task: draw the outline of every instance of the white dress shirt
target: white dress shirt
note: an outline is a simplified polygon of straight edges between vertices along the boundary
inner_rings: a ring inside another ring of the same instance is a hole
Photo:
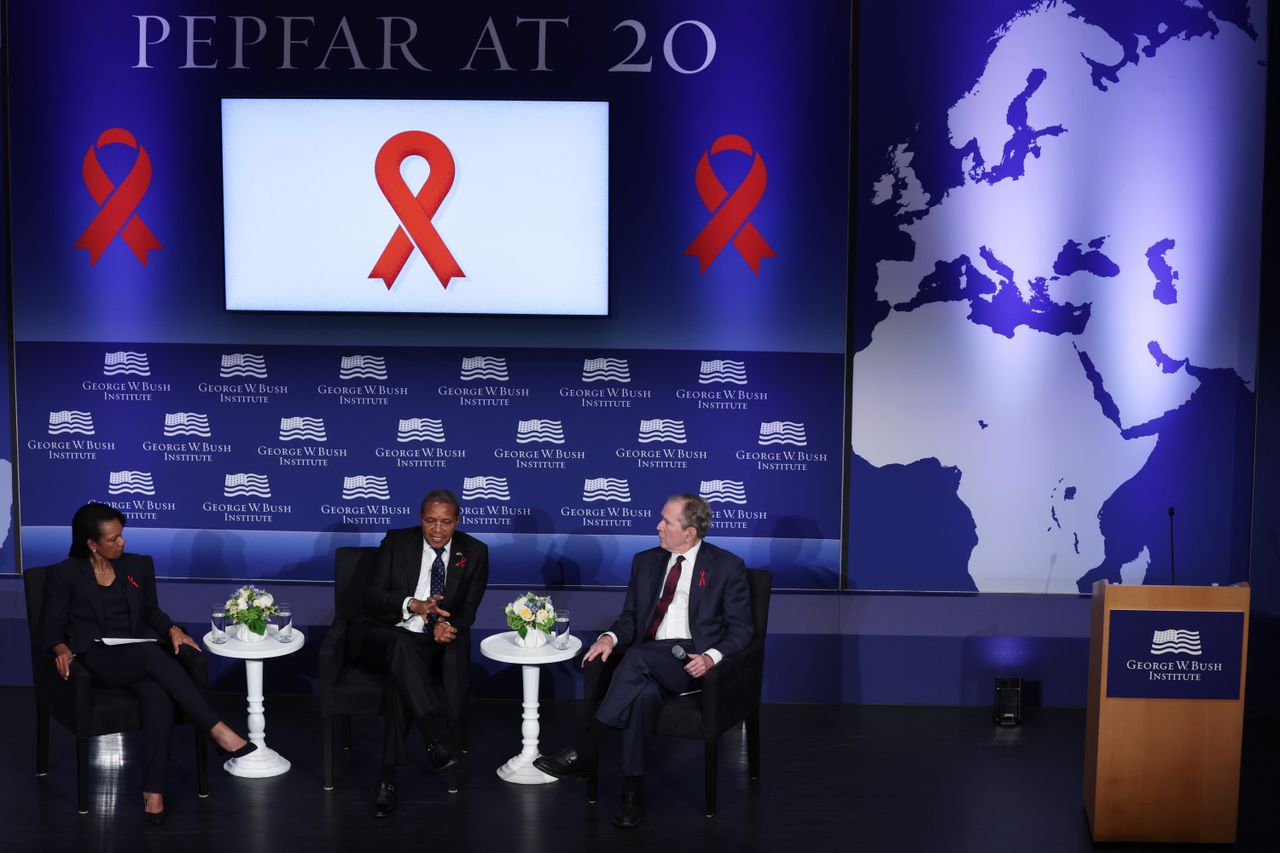
[[[701,539],[694,546],[681,555],[673,553],[669,555],[660,590],[665,587],[667,577],[679,556],[684,556],[680,577],[677,583],[672,600],[655,634],[654,640],[691,639],[692,634],[689,622],[689,596],[696,560],[701,544]],[[712,658],[714,664],[718,664],[724,656],[717,649],[708,649],[700,652]],[[647,624],[643,626],[637,625],[637,641],[643,641],[643,634],[648,628]],[[616,645],[617,637],[611,632],[606,632],[600,636],[610,636]]]
[[[405,598],[402,604],[403,620],[397,626],[416,633],[424,633],[426,623],[423,616],[409,611],[408,606],[413,599],[424,600],[435,594],[443,594],[443,589],[432,591],[431,586],[431,569],[436,557],[436,551],[424,538],[419,577],[413,595]],[[448,571],[452,540],[450,539],[441,555],[446,569],[446,582]]]

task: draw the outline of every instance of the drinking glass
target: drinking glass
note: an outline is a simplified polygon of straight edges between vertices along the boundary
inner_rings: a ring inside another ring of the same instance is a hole
[[[568,648],[570,643],[570,611],[566,609],[561,610],[557,609],[556,613],[554,629],[554,644],[555,648],[563,650]]]
[[[214,606],[211,611],[211,622],[212,628],[210,641],[215,644],[222,644],[226,642],[227,638],[225,627],[226,627],[226,614],[223,606]]]
[[[277,640],[282,643],[289,643],[293,641],[292,630],[292,606],[286,603],[278,605],[279,611],[274,617],[277,627]]]

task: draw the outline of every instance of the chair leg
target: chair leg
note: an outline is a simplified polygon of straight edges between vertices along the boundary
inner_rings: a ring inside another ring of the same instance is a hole
[[[747,717],[745,721],[747,745],[749,778],[755,782],[760,779],[759,730],[759,712],[757,708],[756,712]]]
[[[597,800],[597,783],[599,772],[599,759],[597,755],[593,760],[590,774],[586,781],[588,804],[596,804]]]
[[[342,715],[339,717],[341,734],[341,743],[344,750],[351,750],[351,720],[349,715]]]
[[[199,798],[205,798],[209,797],[208,772],[209,763],[208,754],[208,736],[196,729],[195,734],[196,764],[197,770],[197,789]]]
[[[449,767],[447,773],[448,793],[452,794],[457,793],[459,789],[458,780],[458,764],[456,763]]]
[[[47,711],[41,708],[37,708],[36,717],[36,773],[37,777],[47,776],[48,770],[49,728],[49,716]]]
[[[88,737],[76,737],[77,778],[77,809],[79,814],[87,814],[89,810],[88,805],[89,744]]]
[[[324,790],[333,790],[333,776],[334,754],[333,731],[334,721],[332,716],[325,716],[322,720],[322,730],[323,742],[322,746],[324,770]]]
[[[708,818],[714,816],[716,808],[717,788],[718,740],[705,741],[705,813]]]

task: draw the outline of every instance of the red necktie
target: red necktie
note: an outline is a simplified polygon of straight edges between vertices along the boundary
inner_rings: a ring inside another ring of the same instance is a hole
[[[680,555],[667,575],[661,595],[645,635],[645,641],[654,639],[659,628],[674,597],[675,591],[681,576],[684,557]]]

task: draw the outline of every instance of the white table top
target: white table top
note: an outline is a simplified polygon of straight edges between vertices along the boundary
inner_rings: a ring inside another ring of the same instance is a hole
[[[292,642],[282,643],[275,639],[274,626],[269,626],[268,634],[262,641],[254,643],[244,643],[228,633],[226,642],[222,644],[211,643],[212,631],[206,633],[202,639],[203,646],[209,652],[218,656],[239,659],[259,660],[284,656],[294,653],[301,649],[305,643],[305,634],[294,628]]]
[[[545,645],[535,648],[526,648],[516,645],[517,632],[509,631],[487,637],[480,644],[481,652],[485,657],[501,662],[526,665],[537,665],[553,663],[573,659],[581,649],[582,641],[570,635],[568,649],[557,649],[550,640]]]

